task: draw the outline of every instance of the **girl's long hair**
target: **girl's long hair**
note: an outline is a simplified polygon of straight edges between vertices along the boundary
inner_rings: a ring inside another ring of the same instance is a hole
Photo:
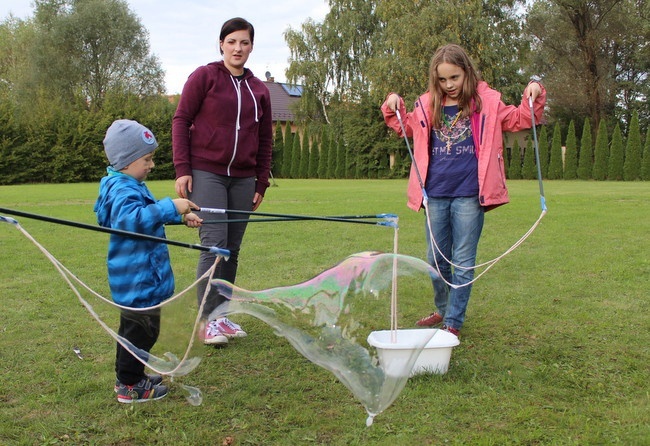
[[[481,108],[481,100],[477,92],[477,87],[480,80],[480,75],[466,52],[461,46],[454,44],[448,44],[439,48],[433,56],[430,63],[429,72],[429,90],[432,98],[431,103],[432,111],[432,124],[434,128],[439,129],[442,125],[442,105],[444,94],[440,85],[437,69],[440,64],[447,63],[455,65],[459,67],[464,71],[465,75],[463,86],[458,102],[459,109],[463,118],[469,117],[472,112],[480,112]]]

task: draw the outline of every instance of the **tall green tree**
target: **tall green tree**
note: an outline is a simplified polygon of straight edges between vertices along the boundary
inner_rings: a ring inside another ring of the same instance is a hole
[[[284,178],[291,178],[291,171],[293,144],[294,135],[292,131],[292,123],[287,123],[285,128],[284,141],[284,150],[282,168],[282,174]]]
[[[330,139],[331,134],[329,126],[324,126],[321,133],[320,144],[319,152],[320,152],[318,168],[318,178],[324,179],[327,178],[327,171],[329,151]]]
[[[632,120],[629,127],[627,142],[625,151],[624,172],[623,177],[625,181],[634,181],[639,179],[641,166],[642,154],[641,133],[640,133],[638,112],[634,112],[632,116]]]
[[[290,178],[296,179],[300,178],[300,167],[301,149],[302,145],[300,132],[297,131],[293,137],[291,155],[291,159]]]
[[[512,146],[511,153],[510,162],[507,170],[509,179],[521,179],[522,175],[521,171],[522,165],[521,149],[517,139],[515,139]]]
[[[300,105],[301,116],[330,123],[328,108],[332,101],[339,101],[344,98],[349,101],[357,100],[367,94],[366,61],[373,54],[379,23],[374,12],[376,0],[329,0],[330,10],[322,23],[315,23],[311,19],[304,23],[299,31],[290,28],[284,35],[291,53],[287,79],[293,83],[300,83],[306,87]]]
[[[526,78],[521,69],[528,47],[528,41],[521,36],[521,3],[513,0],[500,1],[492,0],[466,0],[455,3],[451,8],[449,3],[432,0],[413,2],[397,2],[389,0],[377,1],[376,13],[382,24],[379,42],[382,46],[382,51],[376,51],[369,62],[369,78],[376,91],[376,98],[381,99],[390,91],[398,92],[410,103],[428,88],[428,69],[430,60],[437,48],[446,43],[456,43],[462,45],[472,57],[481,71],[483,78],[502,93],[506,102],[511,103],[519,100]]]
[[[552,180],[555,179],[562,179],[563,177],[562,141],[562,137],[559,123],[555,123],[553,135],[547,177]]]
[[[548,135],[547,125],[542,125],[539,131],[538,140],[538,147],[540,162],[540,169],[542,173],[542,178],[548,178],[548,170],[550,158],[550,147]]]
[[[616,124],[612,137],[608,162],[608,172],[607,176],[608,180],[618,181],[623,180],[624,160],[624,147],[622,133],[620,125]]]
[[[605,120],[602,118],[598,127],[598,132],[596,138],[596,143],[594,153],[594,160],[592,178],[601,181],[607,179],[609,151],[609,144],[607,128]]]
[[[522,169],[521,170],[521,175],[522,179],[533,179],[537,178],[537,172],[534,149],[531,140],[527,139],[527,142],[524,153]]]
[[[309,132],[307,128],[304,129],[300,153],[299,172],[299,178],[308,178],[309,158]]]
[[[336,161],[335,174],[335,178],[340,179],[345,178],[345,172],[346,154],[345,145],[340,139],[337,144],[336,151]]]
[[[650,180],[650,128],[646,133],[646,138],[643,153],[640,173],[641,179],[646,181]]]
[[[645,1],[627,0],[537,0],[530,3],[525,29],[533,36],[534,52],[534,64],[539,70],[553,100],[552,115],[555,119],[571,120],[580,117],[590,117],[594,128],[604,119],[609,122],[615,117],[622,118],[625,110],[640,108],[648,110],[647,98],[648,52],[648,9]]]
[[[276,123],[273,143],[272,158],[272,170],[275,176],[282,177],[283,173],[282,173],[284,150],[284,143],[283,136],[282,127],[279,121]]]
[[[572,180],[577,179],[578,158],[577,157],[577,143],[575,125],[574,121],[571,120],[568,127],[565,145],[564,168],[564,173],[563,178],[566,180]]]
[[[587,180],[592,178],[593,168],[594,147],[593,147],[591,127],[589,119],[585,119],[583,126],[579,151],[578,156],[578,179]]]
[[[101,108],[103,100],[110,90],[139,95],[156,95],[164,93],[164,73],[156,56],[151,54],[146,30],[124,0],[36,0],[34,22],[36,29],[35,47],[30,50],[30,62],[32,66],[32,76],[25,81],[65,99],[85,102],[92,108]]]
[[[326,178],[330,179],[335,178],[336,160],[336,156],[337,150],[336,150],[339,138],[332,134],[327,148],[327,163]]]
[[[320,159],[320,152],[318,147],[318,143],[315,138],[316,135],[312,135],[309,157],[308,178],[318,178],[318,170]]]

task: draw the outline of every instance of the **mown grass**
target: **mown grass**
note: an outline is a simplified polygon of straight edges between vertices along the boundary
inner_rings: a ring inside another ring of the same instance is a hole
[[[306,360],[266,325],[249,316],[237,316],[250,334],[224,349],[205,349],[205,358],[192,377],[204,393],[201,407],[187,404],[181,391],[173,387],[169,397],[159,402],[124,407],[116,402],[112,389],[114,344],[86,312],[51,265],[25,237],[9,225],[0,225],[0,295],[4,304],[0,324],[0,444],[187,445],[436,445],[440,444],[519,445],[647,444],[650,437],[650,398],[648,387],[650,356],[649,282],[650,268],[650,187],[649,183],[546,182],[548,213],[532,236],[475,284],[460,347],[454,349],[448,374],[412,377],[396,401],[367,428],[364,408],[332,374]],[[393,232],[387,228],[326,222],[251,223],[241,255],[238,285],[253,290],[300,283],[355,253],[368,250],[393,251]],[[261,211],[313,215],[393,213],[400,215],[399,252],[424,259],[423,217],[405,207],[405,181],[278,180],[279,187],[270,188]],[[21,218],[20,223],[71,270],[98,292],[108,295],[104,263],[107,235]],[[94,224],[93,206],[97,184],[0,186],[0,207]],[[478,253],[482,262],[501,254],[527,230],[540,214],[537,182],[510,181],[512,203],[489,213]],[[427,291],[399,296],[399,322],[405,327],[431,310],[431,294]],[[197,251],[170,247],[179,290],[193,281]],[[194,243],[196,234],[186,228],[169,227],[167,237]],[[174,192],[172,181],[148,183],[158,198]],[[76,345],[83,347],[83,362],[71,350]]]

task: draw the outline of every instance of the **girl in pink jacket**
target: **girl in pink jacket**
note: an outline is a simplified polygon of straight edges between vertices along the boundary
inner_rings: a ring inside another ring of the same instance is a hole
[[[417,321],[418,326],[433,326],[442,323],[444,329],[458,336],[464,321],[471,290],[478,243],[484,220],[484,212],[509,201],[505,177],[502,133],[520,131],[531,127],[532,121],[528,100],[533,99],[536,122],[541,120],[546,98],[545,90],[539,82],[532,82],[525,88],[520,106],[506,105],[501,100],[501,94],[482,81],[470,58],[462,47],[451,44],[440,47],[431,60],[429,72],[429,90],[416,100],[413,112],[406,113],[403,99],[395,93],[389,94],[382,107],[385,122],[400,135],[404,136],[397,115],[397,111],[402,118],[407,137],[413,137],[415,162],[411,168],[408,187],[408,206],[418,212],[423,206],[428,212],[426,223],[427,254],[429,263],[440,272],[441,277],[433,280],[435,312]]]

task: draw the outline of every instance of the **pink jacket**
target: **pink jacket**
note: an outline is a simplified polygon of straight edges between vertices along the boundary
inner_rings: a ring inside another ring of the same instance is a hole
[[[532,124],[528,100],[523,96],[520,106],[506,105],[501,100],[501,94],[482,81],[477,88],[482,101],[481,113],[474,113],[471,117],[471,125],[478,163],[479,200],[486,211],[509,202],[504,167],[503,142],[503,132],[514,132],[530,128]],[[412,137],[415,162],[424,184],[420,184],[414,167],[412,164],[408,187],[408,207],[416,211],[422,208],[423,190],[428,170],[430,149],[430,138],[432,126],[430,107],[431,95],[427,92],[416,100],[413,112],[406,113],[404,101],[400,101],[399,111],[408,137]],[[391,111],[384,102],[381,108],[386,124],[402,137],[403,133],[395,112]],[[542,86],[542,94],[535,99],[534,106],[536,124],[541,120],[546,100],[546,91]]]

